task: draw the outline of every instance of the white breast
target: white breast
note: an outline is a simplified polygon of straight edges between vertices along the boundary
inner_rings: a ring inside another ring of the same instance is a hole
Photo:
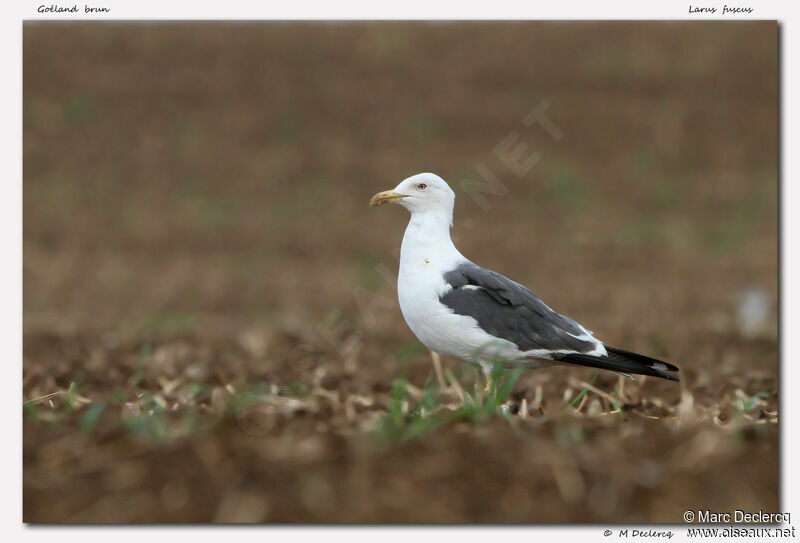
[[[426,235],[425,225],[415,224],[413,220],[406,230],[401,249],[400,267],[398,277],[398,297],[402,313],[410,329],[426,347],[443,355],[474,361],[489,360],[495,357],[516,358],[519,351],[513,343],[491,336],[482,330],[473,318],[455,314],[438,300],[450,287],[444,279],[444,273],[455,268],[466,260],[453,245],[448,235],[445,241]]]

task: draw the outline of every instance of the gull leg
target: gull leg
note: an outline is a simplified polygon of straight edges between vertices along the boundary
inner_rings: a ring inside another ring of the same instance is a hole
[[[482,403],[488,398],[491,389],[492,377],[492,366],[486,363],[479,362],[481,371],[476,374],[475,393],[478,400]],[[482,372],[484,379],[484,386],[480,387],[480,378]]]
[[[482,391],[484,390],[481,386],[481,378],[482,372],[477,370],[475,377],[475,381],[474,388],[475,398],[481,402],[479,403],[483,403],[483,396]]]
[[[431,355],[435,373],[436,378],[440,389],[443,390],[447,389],[445,382],[443,373],[442,369],[441,358],[439,354],[431,350]]]
[[[488,397],[492,389],[493,385],[493,380],[491,372],[487,372],[485,375],[486,381],[485,393]]]
[[[492,367],[482,367],[485,378],[485,385],[484,395],[487,399],[491,392],[493,386]]]

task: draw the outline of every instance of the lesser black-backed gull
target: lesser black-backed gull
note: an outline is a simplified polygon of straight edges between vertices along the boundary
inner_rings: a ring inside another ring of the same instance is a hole
[[[419,340],[433,352],[480,365],[488,376],[498,362],[510,367],[537,368],[555,364],[577,365],[609,370],[629,377],[633,374],[649,375],[676,381],[677,367],[659,360],[603,344],[588,330],[573,320],[555,312],[527,288],[495,272],[479,267],[464,257],[455,247],[450,237],[455,195],[445,181],[435,174],[423,173],[407,178],[392,190],[375,194],[370,203],[371,207],[396,202],[410,211],[411,217],[403,238],[398,278],[398,295],[401,311],[409,327]]]

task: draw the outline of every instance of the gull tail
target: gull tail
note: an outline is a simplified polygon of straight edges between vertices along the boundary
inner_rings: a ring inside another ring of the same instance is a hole
[[[561,355],[553,359],[561,362],[576,365],[604,369],[623,374],[637,374],[654,376],[673,381],[679,381],[678,377],[668,372],[678,372],[679,368],[671,364],[652,358],[613,347],[606,346],[608,356],[600,356],[576,353],[572,354]]]

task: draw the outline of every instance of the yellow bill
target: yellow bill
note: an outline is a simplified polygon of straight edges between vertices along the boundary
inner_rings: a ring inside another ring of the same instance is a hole
[[[405,195],[400,194],[396,193],[392,190],[388,190],[376,194],[371,198],[370,203],[370,207],[380,206],[388,203],[392,203],[405,197]]]

